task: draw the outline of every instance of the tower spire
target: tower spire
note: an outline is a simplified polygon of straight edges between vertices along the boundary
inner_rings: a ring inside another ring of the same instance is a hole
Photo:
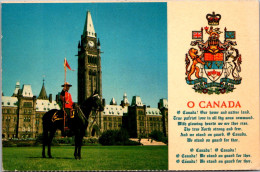
[[[39,95],[38,98],[39,99],[47,100],[48,98],[44,84],[44,80],[45,81],[43,76],[43,84]]]
[[[20,89],[20,83],[21,82],[17,81],[15,87],[14,93],[13,93],[12,97],[17,97],[19,89]]]
[[[43,77],[43,86],[44,84],[45,78],[44,80],[45,76],[44,74]]]
[[[85,23],[83,33],[83,37],[87,36],[92,37],[96,37],[96,35],[92,19],[90,11],[87,11]]]

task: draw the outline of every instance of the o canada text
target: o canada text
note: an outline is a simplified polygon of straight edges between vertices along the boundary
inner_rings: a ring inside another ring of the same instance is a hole
[[[241,108],[241,105],[239,101],[200,101],[197,105],[194,101],[191,101],[187,102],[187,107],[190,108],[198,107],[203,108]]]

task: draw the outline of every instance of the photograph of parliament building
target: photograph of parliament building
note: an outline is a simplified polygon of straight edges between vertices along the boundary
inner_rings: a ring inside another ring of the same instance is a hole
[[[131,102],[129,101],[126,92],[122,95],[122,99],[118,105],[114,98],[107,102],[103,97],[104,111],[97,114],[92,113],[92,114],[89,118],[89,125],[87,129],[87,137],[99,137],[101,133],[107,130],[117,130],[123,127],[127,130],[130,136],[134,138],[143,137],[147,137],[152,131],[157,130],[163,132],[165,136],[168,136],[168,104],[167,99],[162,99],[158,100],[158,106],[154,107],[146,106],[142,101],[140,96],[133,96]],[[54,97],[52,94],[47,95],[44,80],[42,86],[40,93],[34,93],[31,85],[25,84],[21,86],[19,81],[16,83],[13,95],[9,96],[5,96],[2,92],[2,139],[20,138],[35,138],[42,133],[42,116],[48,111],[52,109],[61,109],[58,92]],[[81,38],[78,44],[78,52],[77,56],[78,60],[77,84],[78,98],[77,102],[79,105],[96,91],[102,96],[102,86],[105,87],[107,86],[102,84],[101,51],[100,46],[100,41],[97,37],[90,12],[88,10],[86,17],[84,28]]]

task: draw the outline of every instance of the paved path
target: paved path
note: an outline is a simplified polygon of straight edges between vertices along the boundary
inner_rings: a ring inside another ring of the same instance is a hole
[[[154,139],[151,143],[151,139],[150,138],[148,142],[148,139],[141,139],[141,143],[144,145],[167,145],[165,143],[156,141]],[[137,138],[131,138],[129,139],[137,142],[139,142]]]

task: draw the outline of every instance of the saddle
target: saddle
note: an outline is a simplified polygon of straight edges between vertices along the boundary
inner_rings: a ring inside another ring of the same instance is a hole
[[[75,116],[75,111],[76,111],[75,109],[71,109],[69,112],[69,114],[67,114],[66,110],[58,110],[53,114],[52,119],[53,124],[56,121],[62,121],[63,123],[63,130],[60,131],[62,131],[62,135],[63,137],[68,136],[72,136],[73,134],[73,132],[69,129],[68,125],[68,121],[74,118]]]
[[[62,110],[58,110],[53,114],[52,118],[52,122],[54,122],[58,120],[64,120],[68,121],[67,120],[75,117],[75,111],[76,111],[75,109],[71,109],[69,114],[67,114],[67,112]]]

